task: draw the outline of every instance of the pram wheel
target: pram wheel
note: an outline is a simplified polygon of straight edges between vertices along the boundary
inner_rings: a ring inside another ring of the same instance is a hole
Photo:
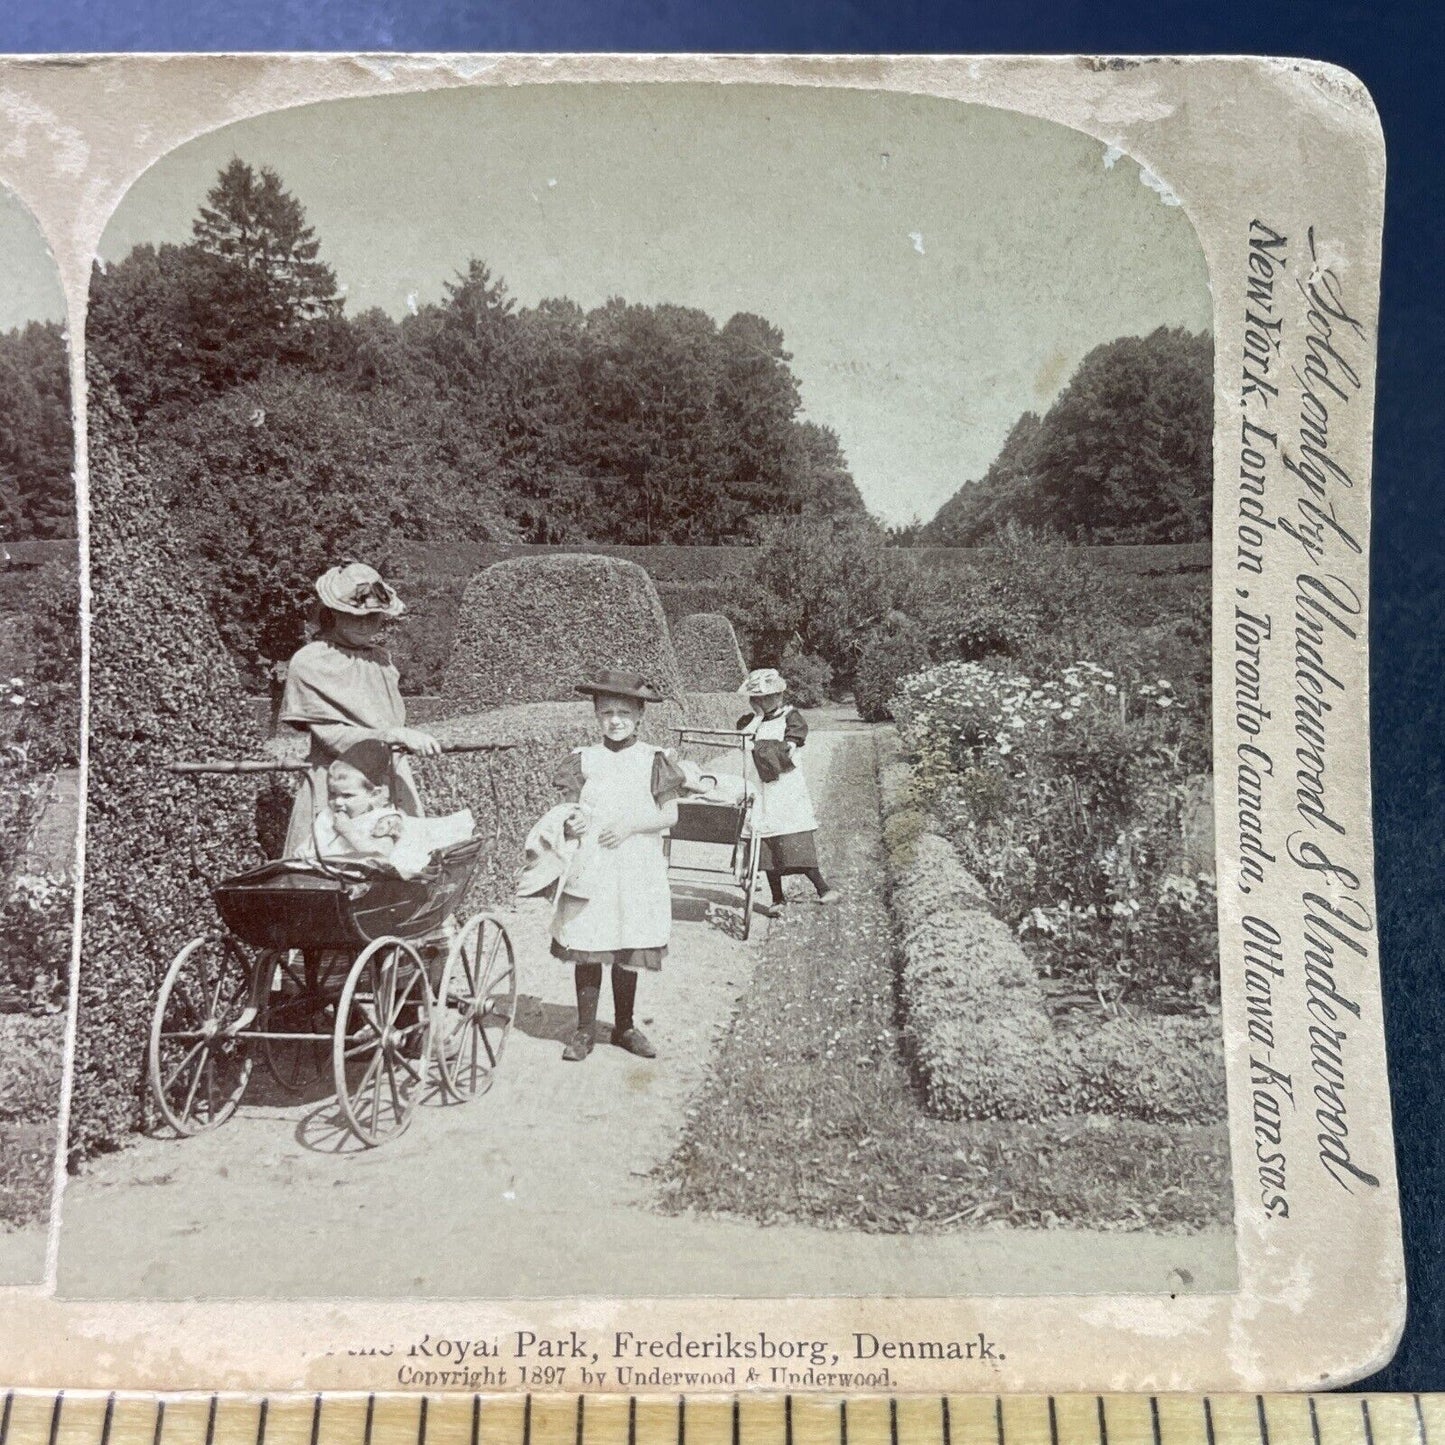
[[[424,963],[414,946],[396,937],[381,937],[367,946],[350,968],[338,1002],[333,1043],[334,1084],[339,1106],[353,1133],[365,1145],[377,1146],[400,1134],[408,1125],[425,1088],[431,1045],[432,998]]]
[[[151,1091],[163,1118],[179,1135],[194,1136],[220,1125],[237,1110],[254,1064],[242,1031],[251,1023],[252,967],[245,950],[231,937],[211,934],[195,938],[173,960],[162,984],[152,1022],[148,1061]]]
[[[464,1102],[485,1093],[492,1083],[516,1014],[517,974],[512,944],[506,931],[495,917],[481,912],[468,920],[451,943],[437,998],[437,1053],[446,1090],[455,1101]]]
[[[262,1055],[271,1077],[287,1095],[310,1094],[327,1075],[332,1011],[321,985],[328,964],[345,956],[330,952],[316,953],[310,962],[300,949],[266,951],[259,960],[260,1000],[257,1027]]]

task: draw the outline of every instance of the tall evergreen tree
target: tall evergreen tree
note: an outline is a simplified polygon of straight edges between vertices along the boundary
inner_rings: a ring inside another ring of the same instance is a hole
[[[285,190],[278,174],[267,166],[257,170],[235,157],[221,172],[193,224],[194,239],[201,252],[239,269],[255,282],[255,291],[273,320],[283,328],[338,313],[341,305],[335,274],[319,257],[320,244],[298,200]]]
[[[932,520],[919,530],[919,541],[925,545],[970,546],[993,535],[1009,523],[1032,496],[1034,455],[1041,422],[1037,412],[1025,411],[1010,430],[997,456],[981,479],[964,487],[940,507]]]

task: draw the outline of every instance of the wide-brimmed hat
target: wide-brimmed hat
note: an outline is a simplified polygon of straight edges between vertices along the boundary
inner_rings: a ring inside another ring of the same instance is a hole
[[[787,689],[787,683],[776,668],[758,668],[750,672],[738,690],[740,694],[751,697],[783,694]]]
[[[663,702],[667,699],[651,687],[640,674],[620,671],[596,670],[589,679],[577,685],[576,691],[594,697],[601,695],[628,697],[646,702]]]
[[[375,569],[364,563],[354,562],[330,569],[316,581],[315,590],[322,604],[333,611],[358,616],[377,614],[390,618],[398,618],[405,613],[405,605]]]

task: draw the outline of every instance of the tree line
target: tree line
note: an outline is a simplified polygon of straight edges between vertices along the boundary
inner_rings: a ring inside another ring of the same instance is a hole
[[[1047,530],[1069,541],[1093,544],[1207,542],[1212,498],[1213,352],[1211,336],[1162,326],[1146,337],[1121,337],[1089,351],[1060,395],[1042,417],[1030,410],[1019,417],[983,478],[962,487],[926,525],[908,530],[901,540],[930,545],[973,546],[993,544],[1010,526]]]
[[[352,318],[303,209],[274,172],[235,159],[223,170],[197,212],[188,244],[141,245],[92,276],[89,353],[108,377],[132,420],[177,524],[209,579],[212,607],[228,642],[252,662],[283,659],[302,639],[296,603],[315,574],[343,553],[384,559],[393,542],[439,540],[725,544],[754,540],[769,518],[866,514],[835,432],[802,419],[800,391],[780,329],[762,317],[740,312],[721,325],[700,309],[611,299],[588,312],[564,296],[523,308],[480,258],[469,259],[436,301],[396,320],[375,308]]]
[[[76,508],[72,476],[73,454],[67,351],[64,332],[57,322],[35,322],[0,334],[0,537],[10,540],[69,538],[76,535]]]
[[[802,418],[800,387],[778,326],[746,311],[721,324],[699,308],[611,299],[588,311],[564,296],[522,307],[480,258],[468,258],[437,300],[396,319],[375,308],[353,317],[302,205],[274,171],[233,159],[195,212],[188,243],[142,244],[92,275],[88,354],[131,418],[160,492],[197,566],[222,635],[254,678],[302,642],[311,578],[342,556],[367,556],[385,565],[397,544],[449,540],[553,543],[763,543],[780,527],[843,529],[861,545],[985,545],[1020,527],[1085,542],[1170,542],[1208,535],[1211,417],[1211,339],[1172,329],[1117,340],[1091,351],[1048,412],[1021,416],[983,479],[965,484],[930,522],[888,532],[867,514],[836,433]]]

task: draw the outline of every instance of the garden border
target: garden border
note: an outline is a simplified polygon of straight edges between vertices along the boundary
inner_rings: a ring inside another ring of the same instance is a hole
[[[982,885],[964,867],[955,849],[917,795],[896,729],[879,727],[874,733],[889,900],[901,956],[900,982],[906,1038],[931,1111],[947,1118],[1027,1119],[1099,1113],[1162,1123],[1222,1123],[1227,1115],[1222,1029],[1217,1019],[1167,1018],[1109,1020],[1090,1035],[1066,1037],[1054,1029],[1034,967],[1003,922],[993,914]]]

